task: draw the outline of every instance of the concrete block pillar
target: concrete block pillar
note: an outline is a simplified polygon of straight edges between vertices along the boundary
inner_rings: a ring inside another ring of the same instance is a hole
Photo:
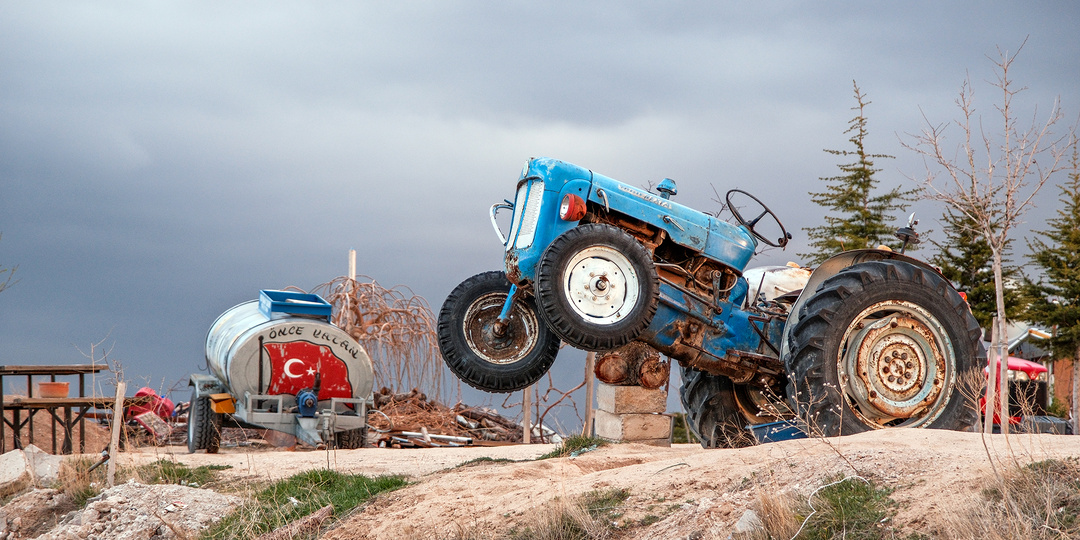
[[[666,409],[667,393],[666,388],[649,389],[638,386],[616,386],[599,383],[596,394],[597,407],[594,418],[594,429],[596,436],[613,441],[626,442],[635,442],[660,446],[670,446],[671,428],[671,416],[664,413]]]

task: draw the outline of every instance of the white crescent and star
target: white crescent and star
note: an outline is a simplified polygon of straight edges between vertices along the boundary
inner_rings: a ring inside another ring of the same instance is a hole
[[[287,377],[292,378],[298,378],[304,375],[302,373],[298,374],[293,372],[291,368],[294,363],[300,364],[302,366],[304,365],[302,359],[293,358],[286,361],[283,367],[284,372]],[[306,374],[310,376],[315,374],[316,370],[311,367],[307,367]]]
[[[285,362],[284,367],[284,372],[287,377],[293,378],[297,378],[302,376],[302,374],[295,374],[291,371],[291,367],[293,363],[297,363],[303,365],[302,360],[294,358]],[[313,370],[309,369],[309,373]]]

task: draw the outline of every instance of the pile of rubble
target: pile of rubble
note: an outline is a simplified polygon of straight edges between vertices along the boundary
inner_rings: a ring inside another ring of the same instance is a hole
[[[149,486],[132,481],[109,488],[78,510],[71,495],[52,488],[62,481],[59,472],[63,456],[49,454],[29,444],[25,449],[8,451],[0,456],[0,498],[17,495],[0,507],[0,540],[35,538],[44,540],[94,538],[126,539],[165,538],[191,538],[226,514],[241,502],[240,497],[182,485],[166,484]]]
[[[150,486],[131,481],[106,490],[87,504],[82,510],[68,513],[60,519],[57,525],[38,539],[43,540],[79,538],[107,538],[119,540],[154,538],[191,538],[242,503],[239,497],[210,490],[172,484],[163,484]]]
[[[71,496],[55,489],[39,488],[23,493],[0,508],[0,540],[35,538],[42,540],[57,540],[107,538],[116,540],[192,538],[240,504],[242,499],[233,495],[217,493],[210,490],[172,484],[146,485],[130,481],[105,490],[80,509],[76,509]]]
[[[510,444],[522,442],[522,427],[491,409],[470,407],[459,404],[452,409],[430,399],[416,388],[409,393],[395,394],[385,387],[374,394],[374,409],[369,415],[370,432],[368,440],[373,440],[377,446],[395,448]]]

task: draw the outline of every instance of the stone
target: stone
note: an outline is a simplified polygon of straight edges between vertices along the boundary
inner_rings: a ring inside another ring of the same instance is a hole
[[[19,448],[0,455],[0,499],[23,491],[31,485],[33,480],[30,465],[25,452]]]
[[[594,420],[594,429],[597,436],[603,438],[616,441],[636,442],[641,441],[651,441],[659,439],[669,440],[671,432],[671,416],[664,414],[615,414],[601,410],[596,410]]]
[[[763,524],[757,513],[753,509],[748,509],[742,514],[737,522],[736,522],[734,530],[735,533],[751,533],[763,529]]]
[[[597,403],[597,409],[616,414],[635,413],[664,413],[667,405],[667,392],[662,389],[649,389],[638,386],[615,386],[604,384],[598,384],[596,397]]]
[[[62,457],[50,454],[31,444],[25,447],[24,451],[33,477],[33,484],[37,487],[50,487],[58,480],[60,465],[63,459]]]

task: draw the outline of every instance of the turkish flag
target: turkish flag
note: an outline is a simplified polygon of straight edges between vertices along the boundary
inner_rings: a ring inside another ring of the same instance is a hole
[[[316,373],[320,374],[320,388],[318,397],[320,401],[335,397],[344,398],[353,398],[353,392],[348,376],[348,367],[345,362],[332,353],[330,347],[305,341],[293,341],[282,343],[269,343],[264,345],[265,350],[271,361],[271,377],[268,393],[272,395],[283,394],[296,395],[300,390],[313,387]]]

